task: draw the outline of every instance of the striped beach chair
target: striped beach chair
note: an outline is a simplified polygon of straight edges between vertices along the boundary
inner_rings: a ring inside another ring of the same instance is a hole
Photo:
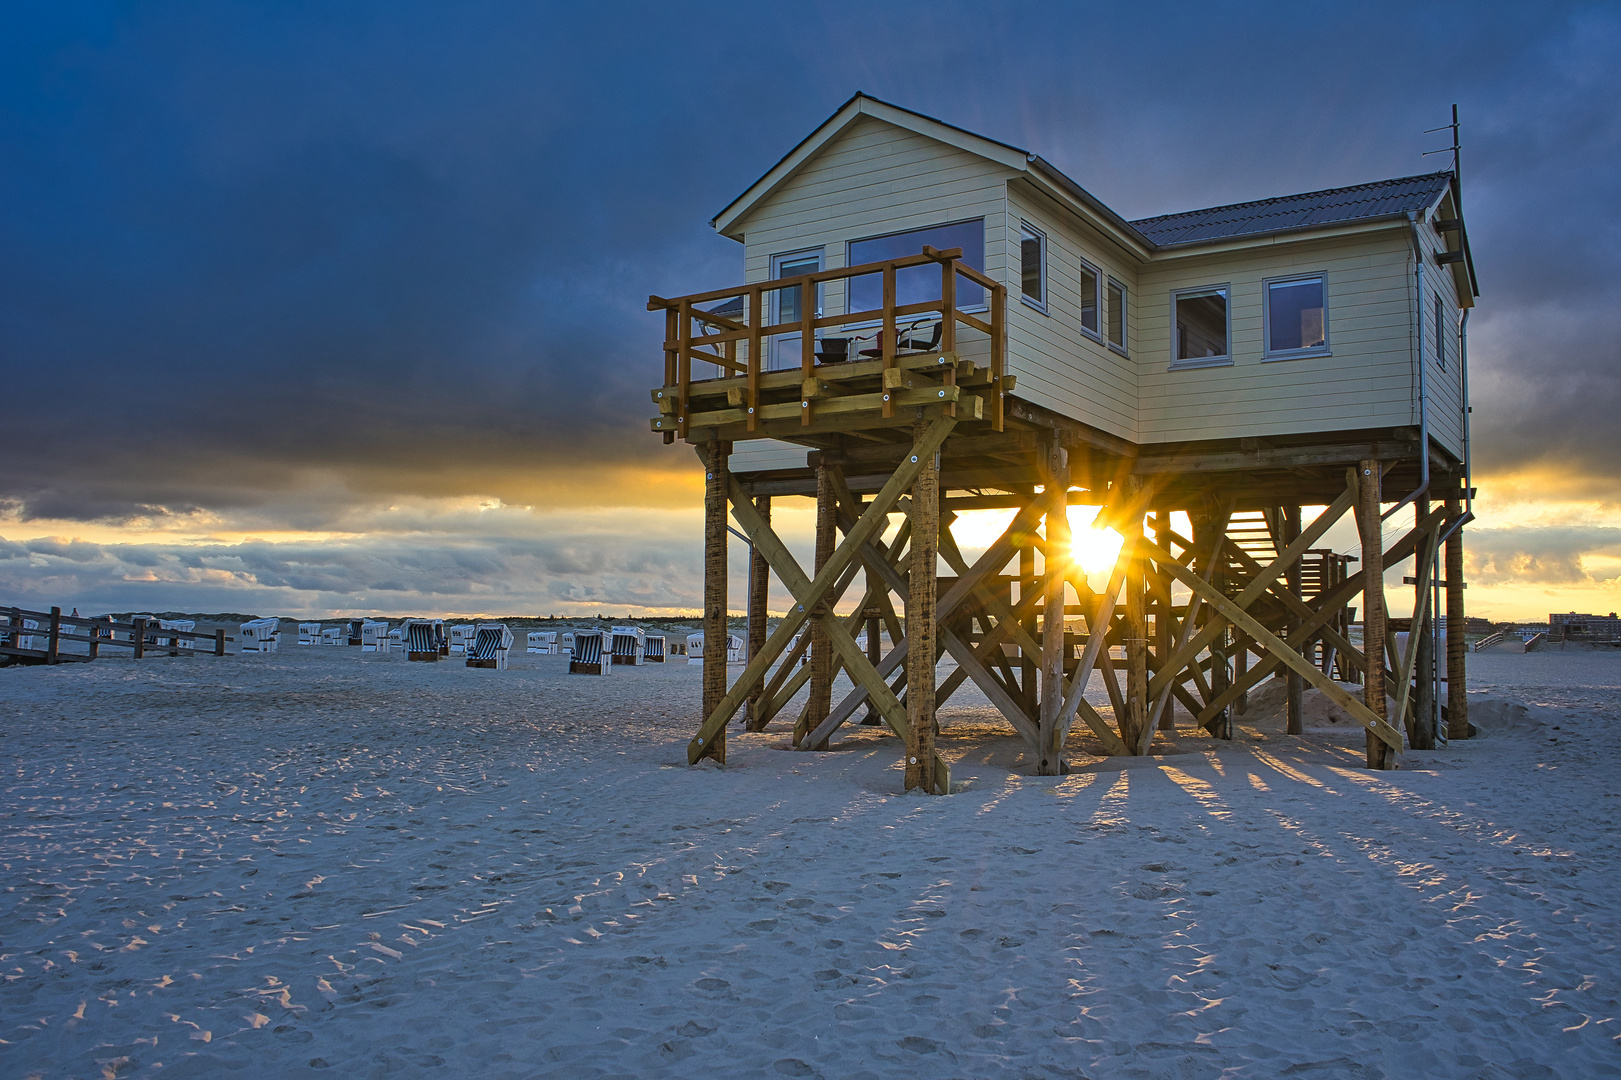
[[[503,623],[480,623],[466,663],[468,667],[506,670],[508,661],[508,654],[513,643],[513,636],[509,628]]]
[[[612,664],[638,666],[643,664],[645,631],[638,627],[628,626],[620,626],[612,628]]]
[[[345,633],[343,643],[349,646],[363,646],[362,629],[367,620],[358,619],[346,620],[344,627]]]
[[[662,635],[649,635],[644,636],[644,647],[643,658],[645,662],[654,663],[666,663],[666,638]]]
[[[435,662],[440,658],[440,640],[443,636],[443,620],[426,620],[416,619],[407,621],[402,628],[408,661]]]
[[[568,672],[595,675],[607,675],[611,673],[613,656],[611,638],[601,630],[577,631],[573,636],[573,645]]]

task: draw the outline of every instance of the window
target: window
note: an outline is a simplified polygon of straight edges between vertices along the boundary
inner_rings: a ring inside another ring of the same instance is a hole
[[[1435,359],[1440,369],[1445,370],[1446,366],[1446,313],[1441,295],[1436,295],[1434,299],[1435,349]]]
[[[1266,315],[1266,359],[1285,359],[1303,356],[1327,355],[1325,289],[1323,276],[1268,280],[1264,284]]]
[[[778,280],[816,273],[822,269],[822,249],[813,250],[773,256],[771,260],[772,280]],[[804,293],[802,286],[771,290],[768,299],[770,309],[768,317],[773,324],[797,323],[806,315],[803,307]],[[799,367],[801,362],[800,334],[786,334],[771,339],[768,344],[767,370],[779,370]],[[814,293],[815,314],[821,314],[822,286],[818,285]]]
[[[961,247],[964,263],[977,270],[984,268],[984,219],[975,220],[914,230],[848,242],[847,265],[854,266],[919,254],[926,244],[941,250]],[[896,305],[902,305],[940,300],[941,271],[938,265],[902,268],[896,275]],[[849,279],[847,312],[874,311],[882,308],[882,274],[871,274]],[[982,307],[985,303],[983,288],[959,276],[956,285],[956,301],[959,308]]]
[[[1025,222],[1021,222],[1020,237],[1020,278],[1022,299],[1045,312],[1045,235]]]
[[[1080,286],[1080,323],[1083,330],[1093,337],[1101,337],[1099,317],[1101,306],[1101,278],[1097,269],[1083,262],[1079,264]]]
[[[1223,285],[1197,289],[1181,290],[1172,293],[1174,332],[1172,359],[1172,368],[1200,367],[1231,363],[1228,288]]]
[[[1111,346],[1122,352],[1126,352],[1126,340],[1127,296],[1125,286],[1111,277],[1108,282],[1107,339]]]

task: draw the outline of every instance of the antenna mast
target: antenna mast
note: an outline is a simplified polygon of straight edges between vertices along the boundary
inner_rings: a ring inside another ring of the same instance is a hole
[[[1457,104],[1453,103],[1451,110],[1452,118],[1450,124],[1425,131],[1424,134],[1436,133],[1450,130],[1452,137],[1452,142],[1450,146],[1423,152],[1422,156],[1429,156],[1434,154],[1451,152],[1452,156],[1452,172],[1455,178],[1461,181],[1460,158],[1460,128]]]

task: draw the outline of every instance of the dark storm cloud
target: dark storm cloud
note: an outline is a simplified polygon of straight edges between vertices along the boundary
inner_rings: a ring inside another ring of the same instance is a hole
[[[330,520],[347,501],[402,494],[505,494],[523,475],[619,460],[675,461],[644,429],[660,327],[641,302],[736,280],[738,248],[708,231],[706,220],[857,88],[1042,153],[1131,217],[1422,171],[1442,161],[1418,156],[1453,100],[1464,108],[1467,213],[1485,295],[1472,327],[1481,464],[1502,471],[1548,459],[1610,485],[1621,451],[1607,424],[1621,406],[1615,285],[1621,276],[1618,21],[1613,5],[892,5],[394,4],[48,4],[0,18],[0,431],[0,504],[13,517],[119,520],[277,508],[287,522]]]

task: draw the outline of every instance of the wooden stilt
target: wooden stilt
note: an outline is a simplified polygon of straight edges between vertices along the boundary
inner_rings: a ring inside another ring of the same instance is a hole
[[[1381,719],[1387,719],[1384,649],[1386,622],[1383,582],[1384,562],[1381,522],[1381,497],[1382,467],[1377,460],[1363,460],[1357,468],[1354,477],[1358,490],[1357,520],[1362,552],[1364,607],[1363,634],[1364,652],[1367,662],[1365,670],[1364,701],[1368,708]],[[1385,742],[1369,731],[1366,742],[1366,759],[1368,768],[1385,769],[1393,766],[1394,758]]]
[[[1171,605],[1167,602],[1159,607],[1154,616],[1154,655],[1158,661],[1167,661],[1174,648],[1171,621]],[[1169,548],[1170,522],[1170,512],[1160,509],[1153,515],[1155,542],[1162,547]],[[1174,732],[1174,708],[1155,700],[1155,708],[1158,715],[1156,725],[1159,730],[1169,733]]]
[[[751,548],[748,626],[748,659],[752,660],[762,649],[766,641],[768,622],[769,567],[761,552]],[[764,731],[769,718],[764,715],[764,710],[770,703],[770,698],[764,695],[764,684],[751,691],[748,702],[745,730],[752,732]],[[755,498],[755,508],[768,525],[771,517],[771,496],[762,495]]]
[[[1242,682],[1247,672],[1249,653],[1246,641],[1241,633],[1235,633],[1232,650],[1232,668],[1235,681]],[[1239,715],[1243,715],[1247,710],[1247,692],[1240,692],[1234,704],[1234,711]],[[1218,695],[1223,691],[1212,686],[1212,690]]]
[[[1067,489],[1070,483],[1066,451],[1055,442],[1050,446],[1045,467],[1048,488],[1053,494],[1046,514],[1039,721],[1038,775],[1058,775],[1063,771],[1061,713],[1065,694],[1064,667],[1066,579],[1070,561],[1071,537],[1067,519]]]
[[[1415,576],[1413,614],[1409,627],[1410,643],[1415,651],[1413,682],[1414,719],[1410,735],[1412,749],[1433,750],[1436,744],[1437,722],[1434,691],[1436,670],[1432,630],[1433,618],[1430,601],[1433,592],[1434,552],[1433,547],[1420,550],[1419,557],[1426,563]],[[1420,519],[1428,514],[1431,500],[1426,495],[1417,500],[1416,508]]]
[[[1019,662],[1019,693],[1026,715],[1033,723],[1039,721],[1036,658],[1030,651],[1021,648]],[[1023,538],[1018,551],[1018,576],[1020,603],[1037,591],[1035,568],[1035,550],[1031,541],[1033,537]],[[1034,638],[1036,631],[1035,615],[1029,615],[1025,619],[1023,628],[1027,637]]]
[[[876,670],[882,658],[881,643],[882,621],[880,615],[881,608],[876,602],[868,604],[864,612],[866,619],[867,649],[868,660]],[[872,702],[869,699],[866,714],[860,723],[864,726],[880,726],[882,722]],[[867,570],[868,597],[875,597],[878,586],[873,576],[873,571]]]
[[[728,569],[727,561],[728,467],[730,444],[712,439],[708,445],[705,491],[704,627],[704,652],[702,672],[704,716],[712,716],[726,695],[728,621],[727,601]],[[726,757],[725,727],[723,722],[698,757],[710,757],[723,764]]]
[[[815,620],[811,625],[810,666],[810,693],[804,722],[812,731],[826,719],[831,705],[831,687],[833,676],[832,648],[825,628],[819,617],[826,610],[832,610],[830,605],[813,613]],[[835,466],[822,462],[817,465],[817,493],[813,574],[821,571],[834,552],[837,508],[837,498],[833,474]],[[826,750],[824,742],[801,747],[810,750]]]
[[[1133,559],[1127,570],[1125,615],[1126,688],[1125,692],[1126,716],[1121,721],[1121,734],[1124,743],[1138,755],[1146,752],[1144,733],[1148,726],[1150,701],[1147,663],[1148,655],[1148,631],[1145,605],[1147,560],[1139,557]],[[1140,510],[1120,525],[1128,531],[1128,542],[1140,540],[1144,534],[1142,516]],[[1134,476],[1124,481],[1127,493],[1134,501],[1141,489],[1141,480]]]
[[[1304,734],[1303,711],[1304,681],[1298,672],[1291,670],[1287,673],[1286,694],[1286,730],[1288,734]],[[1301,531],[1301,508],[1297,503],[1283,507],[1283,544],[1288,545],[1298,539]],[[1292,613],[1287,623],[1287,639],[1290,647],[1305,654],[1305,643],[1300,636],[1301,616]],[[1302,567],[1300,559],[1296,559],[1291,565],[1286,575],[1287,587],[1294,596],[1300,597],[1302,582]]]
[[[1464,586],[1464,558],[1462,528],[1453,532],[1445,542],[1446,606],[1447,627],[1446,642],[1447,676],[1447,736],[1448,740],[1469,738],[1466,659],[1467,655]],[[1459,498],[1453,494],[1446,502],[1448,520],[1456,520],[1460,512]]]
[[[904,766],[904,789],[920,788],[929,793],[935,792],[935,676],[937,641],[936,606],[939,512],[937,456],[931,450],[913,482],[911,500],[912,554],[905,611],[908,648],[906,662],[907,682],[906,705],[907,731]],[[925,422],[919,417],[914,434],[914,444],[924,443]]]

